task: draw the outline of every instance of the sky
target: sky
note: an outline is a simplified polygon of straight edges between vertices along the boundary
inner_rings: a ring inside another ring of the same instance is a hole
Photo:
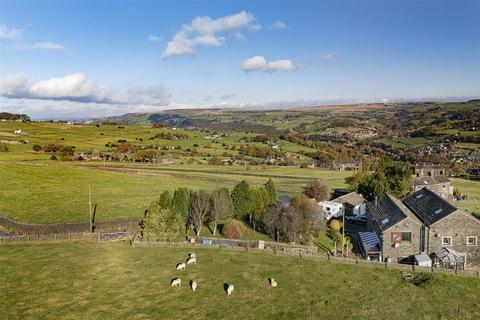
[[[26,113],[35,118],[83,118],[180,108],[277,108],[365,102],[468,99],[480,97],[480,1],[445,0],[403,1],[378,0],[322,1],[144,1],[63,1],[59,0],[13,1],[0,0],[0,111]]]

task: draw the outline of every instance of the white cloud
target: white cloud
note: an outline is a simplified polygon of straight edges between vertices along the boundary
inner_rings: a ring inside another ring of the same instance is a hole
[[[258,24],[253,24],[255,25],[251,25],[249,28],[254,31],[258,31],[262,29],[263,28],[262,25]]]
[[[0,39],[4,39],[11,40],[18,39],[22,38],[23,34],[23,30],[14,28],[9,28],[7,25],[3,24],[5,25],[0,25]]]
[[[277,21],[273,23],[268,27],[271,29],[279,30],[288,28],[288,25],[282,22],[277,20]]]
[[[183,25],[180,30],[167,45],[166,49],[163,53],[163,58],[186,55],[193,55],[195,52],[194,48],[196,45],[211,46],[220,46],[225,44],[226,38],[218,34],[230,34],[228,33],[238,34],[238,30],[248,27],[255,19],[253,15],[245,11],[235,14],[214,19],[207,16],[200,16],[195,18],[188,24]]]
[[[45,42],[37,42],[30,46],[32,50],[33,49],[52,50],[64,51],[66,50],[65,47],[55,42],[47,41]]]
[[[321,54],[320,57],[319,55],[320,59],[329,60],[335,60],[337,58],[337,54],[332,52],[330,53]]]
[[[152,42],[159,42],[163,41],[164,36],[162,35],[163,36],[150,35],[148,38],[149,41]]]
[[[266,72],[285,71],[292,71],[297,69],[301,66],[294,64],[291,60],[285,59],[272,61],[268,61],[262,56],[255,56],[245,60],[242,64],[242,69],[246,71],[262,71]]]
[[[224,44],[225,42],[225,38],[223,37],[216,37],[212,35],[205,35],[201,36],[197,36],[194,40],[194,44],[209,46],[220,46]]]
[[[7,98],[14,99],[51,100],[89,103],[108,104],[131,105],[143,104],[152,105],[164,105],[169,103],[169,95],[164,87],[160,86],[154,87],[131,87],[125,92],[118,92],[97,84],[86,79],[85,75],[81,73],[75,73],[64,77],[47,79],[35,82],[31,80],[23,74],[17,74],[8,76],[0,81],[0,96]]]

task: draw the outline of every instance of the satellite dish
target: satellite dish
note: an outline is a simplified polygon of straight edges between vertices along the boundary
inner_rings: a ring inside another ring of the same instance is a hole
[[[400,245],[399,243],[395,243],[394,247],[397,249],[401,246]]]

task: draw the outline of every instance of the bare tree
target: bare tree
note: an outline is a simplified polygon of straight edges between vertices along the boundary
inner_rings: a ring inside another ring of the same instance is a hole
[[[231,215],[231,207],[229,191],[223,187],[222,189],[218,189],[213,192],[211,198],[211,209],[208,217],[210,222],[214,224],[213,229],[213,235],[216,235],[217,225],[219,220],[229,218]]]
[[[195,230],[197,236],[200,235],[201,228],[205,222],[210,209],[210,195],[205,191],[200,191],[195,193],[192,199],[190,210],[189,221],[193,226]]]

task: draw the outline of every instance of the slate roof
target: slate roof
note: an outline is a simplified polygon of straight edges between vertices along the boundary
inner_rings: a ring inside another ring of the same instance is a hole
[[[403,201],[408,208],[416,215],[418,219],[428,226],[433,224],[444,218],[457,210],[457,208],[449,203],[439,195],[434,192],[424,188],[421,189],[406,197]]]
[[[433,185],[437,184],[446,183],[450,182],[449,178],[445,176],[425,176],[421,177],[416,177],[413,183],[415,186],[426,185]]]
[[[391,195],[388,194],[376,200],[377,201],[367,202],[367,209],[369,213],[372,217],[373,221],[379,226],[380,230],[384,231],[401,221],[408,217],[413,215],[409,210],[402,202]]]
[[[279,195],[277,198],[280,203],[285,206],[289,206],[293,199],[290,195],[286,194],[282,194],[284,195]]]
[[[362,195],[359,194],[355,192],[351,192],[347,194],[339,197],[332,200],[334,202],[343,204],[346,203],[350,204],[355,207],[360,205],[364,203],[366,201],[365,200]]]

